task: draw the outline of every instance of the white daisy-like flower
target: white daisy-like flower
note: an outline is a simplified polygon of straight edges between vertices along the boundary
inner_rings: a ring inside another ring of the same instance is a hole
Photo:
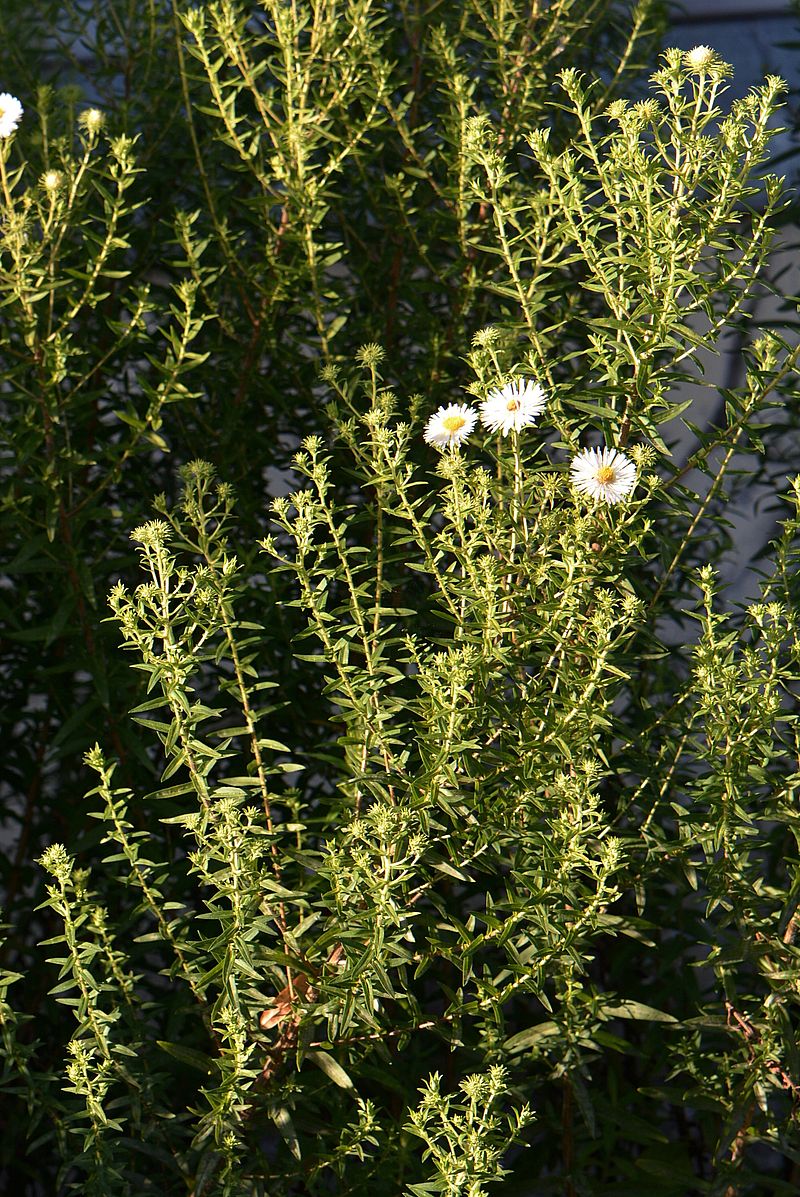
[[[526,426],[534,424],[538,416],[546,407],[546,396],[542,386],[530,379],[517,379],[489,392],[486,399],[481,403],[481,421],[491,432],[499,432],[505,436]]]
[[[694,71],[701,71],[705,69],[713,63],[715,58],[715,54],[714,50],[706,45],[698,45],[686,53],[685,58],[686,64],[688,68]]]
[[[17,98],[7,93],[0,93],[0,138],[5,138],[11,135],[16,129],[23,114],[23,107]]]
[[[633,490],[636,480],[636,466],[625,454],[612,448],[605,447],[601,449],[585,449],[578,453],[571,463],[570,472],[573,485],[579,493],[605,503],[617,503],[627,496]]]
[[[449,404],[441,407],[428,419],[424,432],[425,441],[441,449],[462,444],[472,432],[477,420],[477,413],[469,404]]]

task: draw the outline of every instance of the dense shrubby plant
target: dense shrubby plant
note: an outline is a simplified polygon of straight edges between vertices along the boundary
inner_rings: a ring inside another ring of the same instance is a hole
[[[655,32],[653,6],[479,4],[276,3],[263,6],[133,6],[127,18],[57,5],[36,69],[45,75],[59,37],[73,54],[80,21],[91,48],[95,108],[40,93],[38,131],[0,95],[4,361],[7,678],[7,935],[0,991],[4,1185],[31,1194],[513,1194],[774,1194],[797,1190],[797,885],[796,592],[800,483],[787,481],[783,527],[763,571],[761,600],[740,612],[725,609],[719,571],[730,546],[725,497],[752,454],[768,452],[771,412],[790,390],[797,351],[773,329],[750,337],[743,322],[783,204],[780,181],[763,173],[784,85],[774,78],[727,107],[728,67],[709,48],[666,52],[642,96],[634,70]],[[712,422],[686,391],[729,329],[745,344],[746,385],[724,391],[724,419]]]

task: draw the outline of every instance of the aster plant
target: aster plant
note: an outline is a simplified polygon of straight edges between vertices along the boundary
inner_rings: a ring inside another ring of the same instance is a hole
[[[730,507],[771,449],[792,392],[797,346],[751,319],[784,198],[767,165],[784,87],[774,78],[729,104],[729,67],[708,47],[665,51],[653,72],[656,5],[378,2],[201,6],[52,6],[2,6],[7,95],[1,95],[5,535],[12,548],[1,591],[6,632],[5,937],[0,975],[0,1180],[9,1193],[236,1197],[393,1194],[732,1197],[796,1192],[800,1079],[797,1045],[797,570],[800,482],[788,478],[750,606],[725,602]],[[743,376],[720,390],[705,379],[708,354],[732,345]],[[57,56],[72,74],[66,93],[45,86]]]

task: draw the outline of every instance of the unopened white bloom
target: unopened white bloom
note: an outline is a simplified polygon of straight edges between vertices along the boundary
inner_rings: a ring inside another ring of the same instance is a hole
[[[426,442],[442,449],[452,446],[458,446],[465,441],[473,429],[477,420],[477,412],[469,404],[451,404],[439,408],[429,419],[425,427],[424,438]]]
[[[102,127],[105,121],[105,117],[102,111],[96,108],[90,108],[82,112],[78,118],[81,125],[90,136],[96,135]]]
[[[628,495],[633,489],[636,479],[636,466],[623,452],[605,447],[601,449],[586,449],[579,452],[573,460],[570,469],[573,486],[579,493],[607,503],[617,503]]]
[[[688,68],[694,71],[702,71],[709,67],[714,61],[715,57],[715,53],[713,49],[705,45],[698,45],[686,53],[685,58],[686,64]]]
[[[499,432],[505,436],[526,426],[534,424],[539,414],[544,410],[546,403],[545,393],[539,384],[529,379],[519,379],[508,383],[501,388],[492,390],[481,404],[481,421],[491,432]]]
[[[7,93],[0,93],[0,138],[5,138],[11,135],[16,129],[23,114],[23,107],[17,98]]]
[[[41,184],[45,191],[52,193],[56,192],[61,187],[63,180],[63,174],[56,170],[50,169],[41,176]]]

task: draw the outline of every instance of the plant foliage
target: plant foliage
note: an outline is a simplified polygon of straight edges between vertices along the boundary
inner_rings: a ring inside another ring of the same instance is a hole
[[[618,1197],[795,1193],[799,1176],[797,712],[800,480],[786,480],[776,541],[765,549],[758,601],[737,609],[724,601],[724,567],[733,542],[726,501],[768,455],[792,395],[797,347],[779,331],[747,323],[786,200],[767,167],[784,85],[774,77],[729,104],[729,67],[709,48],[656,54],[657,4],[331,0],[190,6],[7,3],[0,18],[5,78],[26,108],[18,130],[0,139],[4,684],[2,798],[5,939],[0,960],[0,1176],[9,1193],[277,1197],[303,1194]],[[530,380],[544,388],[545,411],[502,434],[446,422],[450,404],[489,405]],[[618,496],[576,485],[587,446],[623,453],[636,480]],[[746,381],[722,391],[703,380],[711,356],[734,333]]]

